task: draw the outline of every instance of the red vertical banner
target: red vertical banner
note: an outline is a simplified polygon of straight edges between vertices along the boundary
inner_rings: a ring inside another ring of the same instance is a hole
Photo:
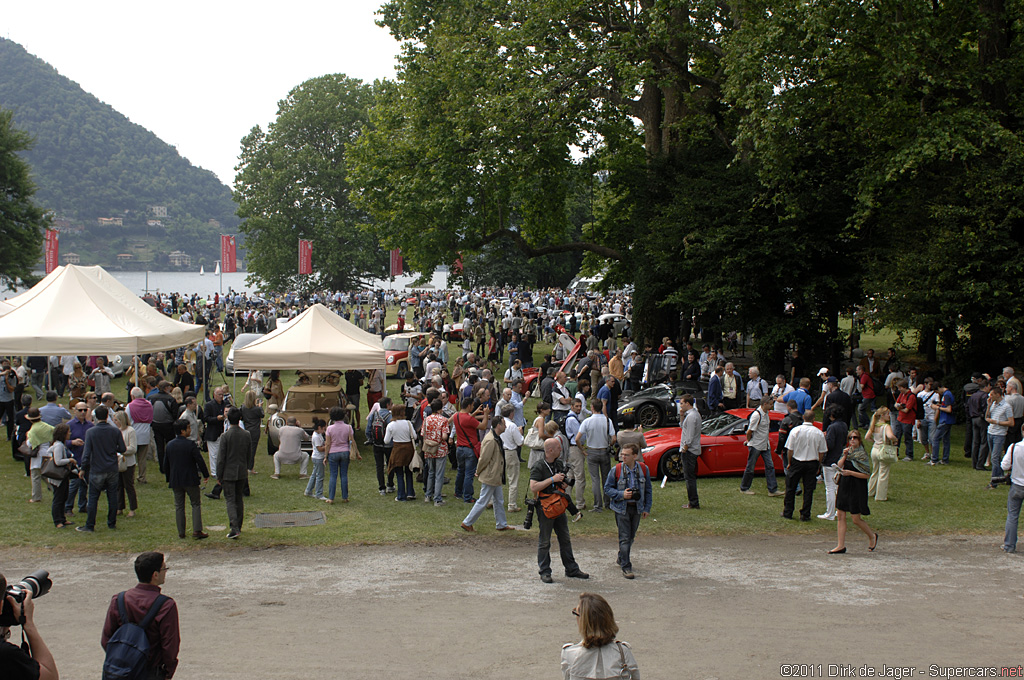
[[[59,257],[59,234],[57,230],[51,229],[45,231],[44,249],[45,255],[45,271],[48,275],[59,265],[58,261]]]
[[[400,253],[400,249],[397,248],[390,251],[390,277],[402,276],[403,272],[403,259]]]
[[[457,258],[453,265],[453,270],[457,273],[462,273],[464,269],[462,259],[461,252],[457,252]]]
[[[221,273],[236,273],[236,250],[235,237],[231,235],[221,235]]]
[[[312,242],[309,240],[303,240],[299,239],[299,275],[310,275],[313,273],[312,262]]]

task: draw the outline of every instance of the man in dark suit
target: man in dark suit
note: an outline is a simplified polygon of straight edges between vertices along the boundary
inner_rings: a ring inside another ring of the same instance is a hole
[[[243,493],[248,474],[248,460],[250,448],[250,434],[239,426],[240,418],[240,410],[236,408],[229,408],[227,415],[229,426],[220,439],[220,451],[217,459],[216,476],[223,489],[226,501],[230,528],[227,538],[237,539],[240,534],[244,514],[243,501]]]
[[[179,538],[186,539],[186,524],[184,504],[187,493],[192,509],[193,539],[205,539],[209,535],[203,531],[199,479],[201,474],[205,485],[209,480],[209,472],[198,446],[190,437],[191,425],[187,419],[177,419],[172,427],[177,436],[165,445],[164,460],[169,486],[174,492],[176,519]]]

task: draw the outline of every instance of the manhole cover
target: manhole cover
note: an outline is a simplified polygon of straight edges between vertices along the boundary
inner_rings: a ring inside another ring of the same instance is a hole
[[[273,528],[307,526],[311,526],[325,524],[325,514],[321,511],[302,511],[300,512],[276,513],[260,513],[255,516],[254,523],[255,527],[260,528]]]

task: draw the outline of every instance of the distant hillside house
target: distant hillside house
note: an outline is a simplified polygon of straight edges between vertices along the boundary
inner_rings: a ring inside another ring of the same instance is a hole
[[[192,261],[191,256],[179,250],[170,252],[169,257],[169,261],[172,266],[183,267],[191,267]]]
[[[152,227],[162,227],[162,221],[157,219],[150,219],[148,220],[147,221],[147,226]]]
[[[117,259],[119,263],[125,263],[129,262],[133,259],[133,255],[128,253],[117,254]]]
[[[98,222],[99,226],[116,226],[120,227],[123,226],[123,218],[119,217],[115,217],[113,218],[98,218]]]
[[[167,210],[166,206],[150,206],[150,208],[153,213],[155,217],[167,217]]]
[[[208,220],[208,224],[214,227],[219,229],[221,227],[221,223],[217,220],[212,218]]]
[[[65,264],[71,264],[76,265],[80,264],[80,256],[76,253],[70,252],[65,254],[62,258]]]

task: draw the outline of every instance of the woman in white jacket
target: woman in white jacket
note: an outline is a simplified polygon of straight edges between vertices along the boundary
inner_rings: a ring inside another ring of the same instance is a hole
[[[563,645],[561,656],[561,668],[565,680],[609,680],[613,679],[640,680],[639,670],[629,645],[615,639],[618,629],[611,607],[602,596],[591,593],[581,593],[578,606],[572,610],[577,619],[582,640],[575,644]]]

